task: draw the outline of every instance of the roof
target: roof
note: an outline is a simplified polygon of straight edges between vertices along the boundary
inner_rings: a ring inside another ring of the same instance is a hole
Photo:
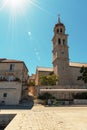
[[[53,72],[53,68],[49,68],[41,67],[37,67],[37,70],[40,71],[44,71]]]
[[[69,64],[70,68],[71,66],[74,67],[83,67],[81,66],[87,67],[87,63],[82,63],[70,62]]]
[[[10,59],[1,59],[0,62],[3,63],[7,62],[6,63],[8,62],[9,63],[19,63],[24,61]]]
[[[6,58],[0,58],[0,62],[4,60],[6,60]]]
[[[65,27],[63,23],[58,23],[54,26],[58,27],[56,26],[61,26]]]
[[[65,28],[64,24],[62,22],[61,24],[60,16],[58,16],[58,22],[55,26],[55,27],[59,26],[63,26]]]

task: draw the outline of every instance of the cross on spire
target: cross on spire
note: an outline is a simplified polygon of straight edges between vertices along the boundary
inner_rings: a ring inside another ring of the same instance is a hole
[[[58,14],[58,23],[62,22],[60,20],[60,14]]]

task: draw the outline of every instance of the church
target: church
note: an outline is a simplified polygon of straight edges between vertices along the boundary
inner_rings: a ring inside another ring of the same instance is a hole
[[[87,67],[87,64],[83,63],[69,62],[69,55],[68,38],[68,34],[66,34],[65,29],[66,31],[65,25],[61,22],[60,17],[58,17],[58,21],[56,25],[55,23],[54,30],[54,35],[52,39],[53,48],[52,52],[53,58],[52,64],[53,62],[53,68],[49,68],[37,67],[36,70],[36,77],[35,82],[37,86],[39,83],[39,78],[38,78],[41,74],[48,75],[49,75],[51,71],[52,72],[57,75],[59,76],[59,78],[58,85],[65,86],[69,85],[70,86],[83,86],[85,85],[83,81],[77,80],[78,76],[82,75],[80,74],[80,70],[82,66]]]

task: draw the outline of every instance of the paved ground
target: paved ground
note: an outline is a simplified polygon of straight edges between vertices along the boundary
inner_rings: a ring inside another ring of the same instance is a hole
[[[13,113],[17,113],[17,114],[13,120],[11,122],[6,128],[5,130],[87,130],[87,106],[83,107],[46,107],[39,105],[34,106],[31,110],[1,110],[0,113],[3,114]]]

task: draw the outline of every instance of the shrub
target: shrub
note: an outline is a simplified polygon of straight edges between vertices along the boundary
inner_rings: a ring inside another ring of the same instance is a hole
[[[73,98],[78,99],[87,99],[87,92],[82,92],[84,93],[78,93],[74,95],[73,94]]]
[[[46,100],[50,99],[54,99],[56,98],[49,93],[43,93],[45,94],[40,94],[38,97],[38,99]]]

